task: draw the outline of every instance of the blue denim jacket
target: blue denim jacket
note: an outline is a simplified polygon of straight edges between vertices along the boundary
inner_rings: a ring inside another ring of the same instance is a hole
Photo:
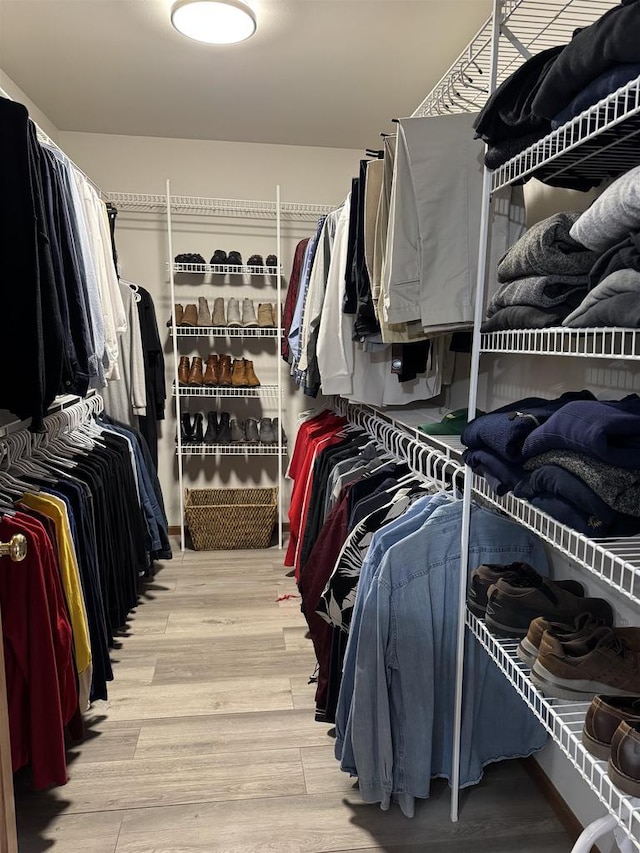
[[[364,597],[357,643],[353,696],[343,751],[342,769],[358,775],[360,791],[366,802],[379,802],[386,809],[393,794],[399,798],[405,813],[411,815],[414,797],[428,798],[431,777],[451,777],[456,655],[457,613],[460,555],[461,501],[438,507],[423,526],[388,549]],[[546,733],[476,641],[468,638],[465,647],[465,688],[463,704],[461,763],[461,785],[477,784],[487,762],[529,754],[545,746]],[[473,507],[470,534],[470,570],[482,563],[527,562],[542,573],[548,574],[546,556],[539,540],[520,526],[489,511]],[[354,761],[353,766],[345,766],[349,739]]]

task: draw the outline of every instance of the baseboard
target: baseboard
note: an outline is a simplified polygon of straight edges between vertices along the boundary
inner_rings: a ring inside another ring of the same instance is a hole
[[[520,760],[522,765],[550,805],[554,813],[574,843],[584,828],[570,807],[562,797],[545,772],[533,756]],[[591,847],[591,853],[601,853],[597,846]]]

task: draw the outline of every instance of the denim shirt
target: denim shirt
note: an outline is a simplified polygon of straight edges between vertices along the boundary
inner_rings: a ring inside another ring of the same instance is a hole
[[[366,802],[380,802],[382,808],[388,808],[392,795],[397,796],[406,815],[413,815],[413,797],[428,798],[432,776],[451,779],[462,502],[438,507],[422,527],[388,550],[364,599],[357,642],[354,688],[347,735],[351,740],[355,766],[342,768],[358,774],[360,792]],[[478,783],[485,763],[529,754],[545,746],[546,733],[478,643],[469,640],[465,644],[465,688],[463,702],[461,754],[461,786]],[[484,509],[472,507],[470,537],[470,571],[482,563],[526,562],[547,575],[547,559],[540,541],[517,524]]]
[[[374,534],[367,554],[362,564],[343,665],[343,671],[336,713],[336,732],[335,755],[344,771],[357,775],[353,753],[350,731],[351,725],[350,716],[354,687],[358,638],[365,598],[387,552],[393,545],[401,541],[422,527],[438,507],[450,502],[452,498],[444,493],[422,497],[411,505],[403,515]]]

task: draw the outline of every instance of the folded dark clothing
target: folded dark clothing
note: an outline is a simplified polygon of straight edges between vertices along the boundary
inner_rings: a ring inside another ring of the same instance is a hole
[[[521,466],[509,463],[496,454],[486,449],[465,450],[463,458],[475,473],[484,477],[494,492],[498,495],[503,495],[512,490],[515,486],[524,476],[524,471]]]
[[[640,516],[640,470],[625,469],[605,464],[588,456],[570,451],[549,451],[527,461],[524,465],[525,470],[531,471],[550,465],[564,468],[585,483],[608,505],[618,513],[636,516]]]
[[[632,80],[640,76],[640,63],[635,62],[618,65],[606,71],[587,85],[584,89],[575,96],[570,103],[553,118],[551,124],[554,129],[568,122],[585,110],[592,106]]]
[[[617,327],[640,328],[640,272],[624,269],[612,273],[589,292],[580,305],[563,321],[563,325],[571,327]]]
[[[564,47],[557,46],[538,53],[518,67],[516,71],[500,84],[489,98],[474,123],[477,138],[481,138],[490,145],[509,138],[520,137],[533,131],[539,131],[539,136],[544,136],[550,128],[549,122],[534,115],[531,108],[533,100],[542,82]]]
[[[593,289],[601,282],[612,273],[624,269],[640,271],[640,233],[635,232],[605,251],[595,262],[589,274],[589,289]]]
[[[631,519],[625,516],[616,516],[609,524],[601,523],[600,519],[587,513],[574,505],[569,500],[550,494],[537,494],[528,500],[531,505],[563,524],[590,538],[602,538],[616,536],[628,536],[635,535],[638,531],[637,519]]]
[[[535,329],[553,327],[561,325],[563,321],[574,309],[571,303],[562,303],[551,308],[541,308],[524,305],[516,305],[508,306],[499,310],[483,322],[480,330],[484,333],[499,331],[525,329]]]
[[[486,167],[490,170],[496,170],[514,157],[526,150],[527,148],[546,136],[550,131],[550,124],[546,124],[544,127],[537,131],[529,132],[517,137],[505,139],[501,140],[490,145],[487,149],[484,160]]]
[[[593,535],[608,535],[610,530],[620,519],[624,519],[624,531],[627,536],[640,531],[640,518],[621,515],[607,504],[582,480],[562,467],[551,465],[547,465],[537,469],[513,487],[515,496],[531,501],[540,496],[552,496],[565,501],[581,513],[585,521],[583,532]],[[618,532],[622,532],[618,523]]]
[[[559,55],[541,82],[532,102],[531,110],[536,116],[550,120],[593,81],[606,71],[620,64],[637,62],[640,39],[640,4],[636,2],[626,2],[612,8],[590,26],[577,31],[571,41]]]
[[[572,450],[599,459],[608,464],[628,469],[640,469],[640,398],[633,393],[620,401],[582,400],[568,403],[553,414],[527,437],[522,450],[522,458],[526,460],[550,450]]]
[[[492,297],[487,308],[487,318],[491,317],[495,312],[510,305],[528,305],[540,308],[551,308],[567,302],[577,306],[588,292],[588,280],[586,276],[572,276],[548,275],[522,278],[502,284]]]
[[[520,464],[522,460],[522,447],[528,436],[562,408],[577,401],[596,400],[589,391],[582,392],[567,392],[560,397],[550,400],[542,398],[527,398],[476,418],[465,427],[461,437],[462,443],[470,449],[487,448],[506,461]]]
[[[580,214],[574,212],[559,212],[533,225],[505,254],[498,264],[497,273],[498,281],[504,283],[535,276],[575,276],[584,277],[588,275],[598,258],[597,254],[586,248],[570,236],[570,230]]]

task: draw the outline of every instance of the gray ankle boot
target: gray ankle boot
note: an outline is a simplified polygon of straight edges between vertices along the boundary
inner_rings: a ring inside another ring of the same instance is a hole
[[[274,443],[278,442],[279,419],[277,417],[273,419],[273,423]],[[284,446],[287,442],[287,438],[283,428],[281,431],[281,437],[282,443]]]
[[[260,441],[265,444],[274,444],[278,442],[272,426],[271,418],[265,417],[260,419],[259,426],[259,431]]]
[[[235,419],[232,419],[230,423],[231,433],[231,443],[243,443],[246,441],[245,434],[242,422]]]
[[[242,326],[246,328],[257,328],[258,324],[254,304],[252,300],[248,298],[243,299],[242,312]]]
[[[211,315],[206,298],[204,297],[198,297],[198,312],[197,325],[200,327],[208,327],[212,325],[211,320]]]
[[[227,327],[241,327],[239,303],[237,298],[232,297],[228,299],[227,312]]]
[[[225,318],[224,301],[223,297],[217,297],[214,302],[214,307],[212,321],[212,326],[223,327],[227,325]]]
[[[260,439],[258,429],[258,421],[253,418],[248,418],[245,422],[245,434],[247,443],[259,443]]]

